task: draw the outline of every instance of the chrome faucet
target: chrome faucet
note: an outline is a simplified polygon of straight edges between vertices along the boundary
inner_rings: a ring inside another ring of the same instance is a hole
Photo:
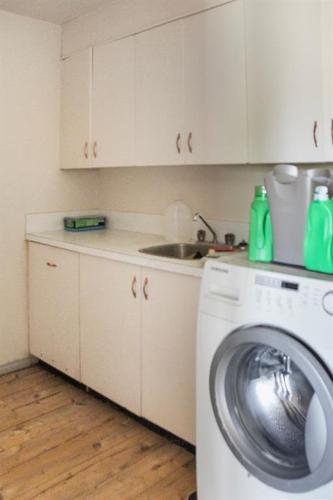
[[[212,239],[211,243],[215,243],[214,244],[218,243],[217,236],[216,232],[213,229],[208,223],[200,214],[198,211],[197,214],[196,212],[192,220],[196,221],[199,219],[203,222],[206,227],[208,228],[212,235]]]

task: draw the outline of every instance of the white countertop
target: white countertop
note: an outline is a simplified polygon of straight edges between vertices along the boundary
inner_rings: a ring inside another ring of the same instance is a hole
[[[193,260],[183,260],[151,255],[140,253],[139,249],[150,246],[168,243],[162,236],[123,230],[106,230],[79,232],[70,232],[62,230],[54,231],[46,231],[35,233],[27,233],[26,240],[35,242],[85,254],[124,262],[128,263],[201,278],[203,274],[204,265],[207,259]],[[293,267],[274,264],[254,263],[247,261],[247,252],[238,252],[234,254],[228,254],[218,259],[224,262],[243,267],[249,267],[264,271],[274,272],[329,281],[333,280],[333,275],[326,275]]]
[[[162,236],[121,230],[104,230],[81,232],[70,232],[62,230],[56,231],[45,231],[37,233],[27,233],[26,240],[52,246],[84,254],[121,261],[141,266],[149,267],[166,271],[194,276],[201,278],[202,276],[205,259],[188,261],[144,254],[139,252],[139,249],[154,245],[162,244],[167,242]]]

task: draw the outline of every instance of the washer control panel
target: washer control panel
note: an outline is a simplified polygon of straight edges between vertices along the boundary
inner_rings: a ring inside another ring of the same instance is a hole
[[[269,288],[286,289],[296,291],[300,290],[299,289],[299,283],[295,281],[284,280],[274,277],[267,275],[257,274],[255,278],[255,282],[257,285],[261,285],[271,287]]]
[[[297,278],[285,279],[269,274],[256,273],[255,278],[255,303],[258,310],[266,311],[267,313],[276,312],[282,314],[292,314],[299,305],[304,309],[320,309],[333,316],[333,291],[322,285],[317,280],[312,283],[308,280],[302,280],[298,281]]]
[[[201,290],[200,311],[217,317],[242,323],[262,321],[277,322],[281,319],[286,324],[292,325],[296,328],[301,318],[311,331],[315,328],[318,320],[322,321],[325,328],[329,327],[331,332],[331,325],[333,313],[333,278],[313,276],[308,271],[296,269],[296,275],[290,267],[290,274],[286,272],[279,272],[279,266],[274,270],[273,264],[266,269],[259,269],[247,264],[242,266],[233,264],[223,261],[211,261],[206,264]]]
[[[292,279],[283,279],[267,274],[255,274],[255,302],[257,310],[264,311],[268,313],[272,313],[274,312],[280,315],[290,315],[294,312],[296,295],[299,296],[299,288],[300,286],[298,282]]]

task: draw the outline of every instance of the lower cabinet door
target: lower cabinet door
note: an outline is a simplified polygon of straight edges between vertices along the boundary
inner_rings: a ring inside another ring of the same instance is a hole
[[[149,420],[191,443],[195,442],[195,363],[196,323],[200,284],[200,279],[193,277],[150,269],[143,269],[142,281],[144,291],[142,313],[142,364],[143,368],[142,379],[142,415]]]
[[[74,378],[80,381],[79,340],[79,257],[78,253],[35,243],[29,243],[29,334],[30,352],[37,357]]]
[[[129,410],[139,415],[141,411],[140,387],[141,383],[141,348],[140,325],[140,306],[141,296],[139,292],[141,267],[101,258],[80,255],[80,297],[81,301],[80,312],[81,338],[81,366],[82,382],[96,391]]]

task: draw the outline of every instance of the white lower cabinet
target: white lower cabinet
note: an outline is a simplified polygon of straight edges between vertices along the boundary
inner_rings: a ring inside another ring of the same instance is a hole
[[[143,278],[145,285],[145,296],[142,307],[142,415],[147,419],[166,429],[191,443],[195,443],[195,353],[196,321],[200,282],[199,278],[151,269],[143,269]]]
[[[152,269],[99,257],[90,256],[35,243],[29,243],[30,351],[36,356],[134,413],[141,416],[191,443],[195,443],[195,348],[197,308],[199,296],[200,278]]]
[[[79,331],[79,254],[77,253],[39,244],[29,243],[29,312],[30,334],[30,350],[32,354],[51,365],[67,374],[75,379],[80,380]]]
[[[192,443],[195,439],[195,351],[196,321],[200,282],[199,278],[145,268],[129,264],[87,256],[81,256],[80,274],[81,292],[81,364],[82,382],[124,407],[182,438]]]
[[[140,389],[141,365],[140,310],[141,295],[138,290],[140,279],[140,267],[124,263],[89,256],[81,255],[80,260],[80,298],[81,350],[81,364],[82,382],[88,386],[124,407],[137,414],[141,413]]]

